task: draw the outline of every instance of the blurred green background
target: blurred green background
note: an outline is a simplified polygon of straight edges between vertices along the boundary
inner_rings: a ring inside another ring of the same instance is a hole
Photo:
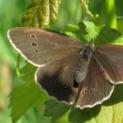
[[[27,9],[32,2],[36,4],[36,1],[40,2],[40,0],[12,0],[7,1],[3,0],[0,0],[0,123],[12,123],[10,113],[12,108],[8,108],[9,104],[9,95],[13,87],[15,87],[18,82],[16,70],[16,64],[18,55],[11,45],[10,45],[8,40],[7,37],[7,30],[14,27],[21,26],[22,24],[22,18]],[[58,15],[58,18],[54,24],[54,22],[55,17],[53,18],[52,16],[51,20],[51,24],[53,23],[52,29],[55,30],[63,32],[63,31],[67,32],[75,30],[73,26],[71,29],[71,26],[65,29],[66,25],[71,24],[76,25],[74,24],[78,24],[81,20],[86,20],[91,17],[90,16],[86,9],[83,9],[83,12],[81,12],[80,0],[74,0],[76,1],[68,0],[69,1],[62,0],[61,8]],[[106,0],[91,0],[89,3],[89,7],[94,16],[99,15],[99,18],[94,20],[94,23],[98,26],[106,25],[110,27],[115,27],[122,35],[123,33],[123,1],[119,0],[116,0],[114,5],[115,5],[113,10],[117,10],[113,12],[113,20],[111,19],[106,2]],[[27,112],[19,119],[17,123],[50,123],[52,118],[43,116],[44,108],[44,106],[41,107],[29,108]],[[62,123],[67,121],[67,115],[63,115],[65,116],[63,117],[57,121],[54,122],[62,122]],[[26,20],[24,17],[23,25],[27,25],[27,21],[30,17]],[[112,0],[108,0],[111,1],[107,4],[111,3],[109,6],[115,1]],[[43,17],[43,21],[46,21]],[[70,35],[72,34],[70,33],[66,33]],[[73,35],[72,35],[74,37],[78,37]],[[113,21],[113,24],[110,22]]]
[[[7,38],[7,30],[11,28],[11,27],[15,27],[21,24],[21,19],[23,15],[24,10],[27,8],[29,1],[30,0],[22,0],[24,1],[18,0],[12,0],[8,1],[0,0],[0,9],[1,7],[0,14],[0,123],[11,123],[10,114],[10,110],[8,109],[9,101],[9,95],[14,83],[13,84],[13,79],[15,75],[16,77],[16,59],[17,55],[13,49],[10,45]]]

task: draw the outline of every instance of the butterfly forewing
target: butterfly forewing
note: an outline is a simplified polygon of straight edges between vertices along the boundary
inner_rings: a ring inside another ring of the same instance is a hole
[[[105,46],[101,46],[96,49],[96,56],[99,62],[103,68],[107,77],[108,79],[109,77],[110,82],[115,83],[113,84],[123,83],[123,46],[119,45],[107,45]]]
[[[47,31],[41,29],[27,28],[19,28],[21,27],[13,29],[8,32],[8,36],[10,39],[12,44],[16,49],[16,50],[20,52],[20,54],[26,58],[29,62],[39,67],[40,66],[44,64],[51,63],[55,61],[59,60],[77,51],[80,46],[80,41],[77,41],[71,38],[60,34]]]

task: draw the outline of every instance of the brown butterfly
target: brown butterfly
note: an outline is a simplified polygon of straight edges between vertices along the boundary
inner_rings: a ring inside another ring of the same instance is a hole
[[[91,107],[101,103],[106,100],[110,97],[114,89],[115,84],[123,83],[123,46],[119,45],[106,45],[95,47],[91,44],[82,45],[81,42],[68,37],[61,34],[48,31],[41,29],[18,27],[19,28],[12,29],[8,31],[8,36],[11,43],[15,48],[28,62],[32,64],[38,68],[35,74],[35,78],[39,85],[48,92],[48,94],[52,96],[61,101],[71,103],[80,108]]]

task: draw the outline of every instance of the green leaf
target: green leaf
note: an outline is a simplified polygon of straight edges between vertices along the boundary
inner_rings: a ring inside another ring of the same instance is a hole
[[[99,27],[97,26],[92,22],[86,21],[82,21],[84,22],[80,22],[77,26],[73,25],[75,26],[70,26],[69,28],[69,24],[65,29],[65,34],[69,35],[73,37],[82,41],[82,43],[84,43],[88,41],[88,42],[91,41],[91,40],[96,38],[96,35],[97,37],[99,33],[102,27],[103,26]]]
[[[66,114],[65,113],[69,110],[70,106],[65,104],[66,103],[58,103],[60,102],[53,99],[46,101],[45,105],[46,103],[46,106],[44,114],[45,116],[49,116],[52,117],[52,121],[56,120],[62,116]]]
[[[18,85],[15,86],[17,87],[14,87],[10,95],[10,106],[12,109],[11,115],[12,117],[13,122],[17,121],[29,108],[33,107],[38,104],[43,104],[47,98],[48,98],[46,94],[45,95],[43,91],[41,91],[41,90],[35,83],[34,78],[34,74],[35,68],[30,66],[26,65],[25,69],[24,67],[23,75],[19,78],[16,79],[16,81],[20,81]]]
[[[92,39],[94,40],[94,44],[96,45],[107,44],[123,44],[123,36],[118,30],[107,27],[102,25],[98,26],[97,26],[92,22],[86,21],[82,21],[84,22],[80,22],[79,25],[68,25],[65,29],[64,31],[66,35],[68,35],[74,38],[82,41],[82,43],[85,43],[91,41]]]
[[[15,123],[42,123],[40,122],[45,123],[51,123],[51,118],[45,117],[44,118],[42,109],[38,110],[39,106],[38,108],[32,108],[30,109],[25,113],[24,114],[18,121],[18,122]]]
[[[123,17],[123,1],[119,0],[116,0],[115,3],[116,3],[117,15],[121,17]]]
[[[123,22],[123,17],[121,18],[119,18],[118,21],[118,31],[120,31],[123,35],[123,26],[122,28]]]
[[[95,44],[97,45],[104,44],[123,44],[123,37],[120,33],[120,31],[119,33],[116,29],[112,29],[108,27],[103,27],[100,31],[98,35],[95,40]]]
[[[78,108],[76,108],[72,109],[69,115],[69,120],[73,123],[86,123],[86,121],[87,121],[94,117],[99,113],[100,107],[101,106],[96,106],[98,107],[95,107],[91,109],[86,109],[82,110]],[[89,122],[92,123],[94,122]]]

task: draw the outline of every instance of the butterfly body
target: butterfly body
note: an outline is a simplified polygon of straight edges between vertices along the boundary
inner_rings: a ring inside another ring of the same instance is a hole
[[[85,45],[85,47],[80,49],[79,56],[79,58],[76,64],[74,78],[75,76],[74,80],[78,83],[81,83],[86,77],[87,76],[88,68],[90,62],[93,52],[94,48],[93,50],[90,44],[87,45]]]
[[[32,64],[38,68],[35,74],[35,79],[39,86],[40,86],[51,96],[61,101],[74,104],[76,106],[81,108],[92,107],[103,102],[108,99],[111,95],[114,89],[115,84],[123,83],[123,46],[119,45],[105,45],[94,47],[90,44],[85,45],[81,45],[81,42],[68,37],[57,33],[51,32],[41,29],[18,27],[19,28],[12,29],[7,33],[11,43],[14,47],[28,62]]]

